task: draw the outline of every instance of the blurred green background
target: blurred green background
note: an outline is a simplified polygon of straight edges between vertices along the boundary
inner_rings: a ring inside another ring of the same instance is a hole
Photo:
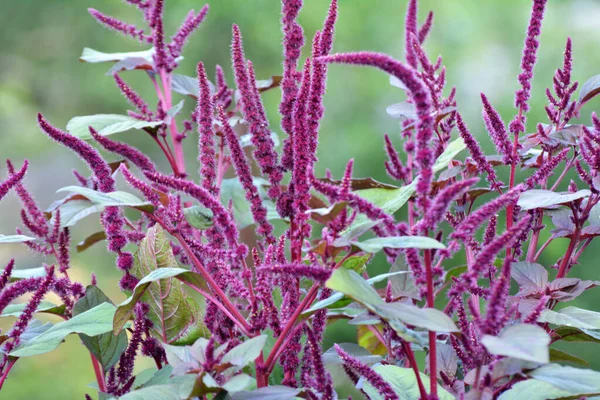
[[[136,9],[116,0],[1,0],[0,8],[0,159],[10,158],[20,165],[24,157],[32,162],[26,183],[44,208],[59,197],[54,191],[73,182],[70,170],[76,167],[83,171],[81,162],[70,152],[48,140],[36,127],[35,116],[39,110],[54,124],[62,128],[72,116],[102,113],[123,113],[128,106],[106,73],[108,64],[85,64],[76,60],[86,46],[105,52],[145,50],[134,41],[100,27],[87,13],[86,7],[94,7],[107,14],[142,25]],[[485,92],[507,121],[513,115],[512,103],[525,29],[529,16],[530,0],[420,0],[421,22],[429,9],[435,10],[435,25],[425,47],[432,58],[442,53],[448,72],[448,87],[458,86],[458,107],[488,153],[493,151],[480,118],[479,92]],[[384,112],[387,105],[403,100],[403,93],[390,85],[386,75],[376,70],[335,65],[330,68],[325,102],[327,111],[321,126],[318,172],[323,173],[327,167],[338,177],[350,157],[355,159],[355,176],[370,176],[389,183],[384,170],[383,133],[388,132],[397,140],[398,124]],[[178,73],[194,75],[196,61],[203,60],[211,75],[217,63],[224,66],[231,81],[229,49],[231,23],[238,23],[244,36],[246,54],[254,63],[259,79],[281,73],[281,37],[279,21],[280,3],[276,0],[208,0],[210,10],[206,21],[191,39]],[[599,32],[600,2],[593,0],[551,0],[548,5],[535,78],[529,129],[538,121],[545,121],[543,89],[550,84],[554,71],[561,63],[566,38],[571,35],[574,45],[574,78],[581,82],[600,72]],[[0,394],[0,399],[82,399],[87,384],[94,380],[89,356],[74,336],[58,350],[38,358],[19,360]],[[340,0],[339,16],[334,47],[335,52],[369,49],[401,57],[403,50],[403,23],[406,0]],[[118,303],[124,298],[116,288],[117,273],[111,256],[107,256],[101,244],[82,254],[74,256],[71,276],[87,284],[91,271],[98,273],[100,287]],[[306,0],[299,19],[309,37],[320,27],[328,6],[326,0]],[[205,1],[169,0],[166,6],[166,28],[169,33],[174,31],[190,8],[199,9]],[[0,249],[0,266],[15,256],[18,268],[38,267],[43,260],[19,246],[3,245]],[[0,207],[0,233],[10,234],[18,223],[19,204],[14,196],[9,196]],[[570,275],[589,279],[598,279],[597,249],[593,243]],[[152,105],[157,100],[143,72],[133,71],[122,74]],[[147,136],[132,131],[116,136],[142,148],[158,160],[163,160]],[[355,340],[355,331],[338,322],[328,334],[326,348],[332,343]],[[271,90],[264,97],[273,129],[280,132],[277,111],[280,90]],[[559,238],[544,254],[540,262],[548,267],[563,254],[567,240]],[[600,369],[600,351],[589,345],[570,347],[574,353],[586,356],[594,368]],[[598,311],[599,289],[592,289],[575,302],[578,306]],[[72,237],[79,239],[97,230],[97,222],[91,218],[73,229]],[[186,149],[188,168],[193,171],[197,143],[194,136],[190,135]],[[589,115],[600,103],[595,99],[582,110],[583,122],[589,123]],[[377,258],[370,268],[379,272],[389,269],[383,258]],[[187,110],[194,105],[187,99]]]

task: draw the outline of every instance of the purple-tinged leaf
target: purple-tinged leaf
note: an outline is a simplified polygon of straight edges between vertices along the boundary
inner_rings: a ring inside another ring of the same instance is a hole
[[[481,342],[488,352],[494,355],[504,356],[516,358],[522,360],[536,362],[544,364],[549,362],[549,346],[551,339],[544,329],[536,325],[522,324],[517,324],[505,329],[499,336],[483,335]]]
[[[581,87],[579,95],[578,102],[581,104],[585,103],[600,93],[600,75],[596,75],[588,79]]]

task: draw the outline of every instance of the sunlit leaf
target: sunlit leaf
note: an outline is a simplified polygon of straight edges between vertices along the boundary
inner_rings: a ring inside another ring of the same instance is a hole
[[[443,249],[447,248],[443,244],[432,238],[416,236],[397,236],[393,237],[381,237],[369,239],[362,242],[352,242],[352,245],[368,253],[376,253],[383,250],[385,248],[404,249],[408,248],[427,249]]]
[[[0,244],[5,244],[20,243],[35,240],[35,238],[24,235],[6,235],[0,234]]]
[[[536,362],[544,364],[549,362],[549,346],[551,339],[544,329],[537,325],[525,324],[515,324],[506,329],[498,336],[484,335],[481,340],[482,344],[491,354],[516,358],[522,360]]]
[[[587,197],[591,194],[591,191],[586,189],[580,190],[574,193],[559,193],[548,190],[536,189],[532,189],[522,193],[517,204],[523,211],[528,210],[564,204]]]
[[[66,129],[72,135],[84,140],[88,140],[92,138],[89,129],[90,126],[96,130],[100,136],[108,136],[113,134],[127,131],[133,129],[153,128],[163,124],[163,121],[146,121],[137,119],[126,115],[110,114],[95,114],[97,115],[80,116],[72,118],[67,124]]]

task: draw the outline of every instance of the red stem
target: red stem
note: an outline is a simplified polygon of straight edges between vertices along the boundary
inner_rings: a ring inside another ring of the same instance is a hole
[[[96,378],[100,392],[106,393],[106,387],[103,376],[102,369],[99,362],[98,361],[92,353],[90,353],[90,355]]]
[[[437,367],[436,346],[437,348],[436,339],[436,333],[429,330],[429,362],[431,378],[430,381],[430,393],[433,398],[437,398]],[[435,307],[434,291],[432,267],[431,252],[430,250],[424,250],[424,257],[426,273],[427,287],[427,307],[431,308]]]
[[[402,341],[403,349],[407,356],[414,372],[416,377],[421,397],[421,399],[426,399],[428,398],[427,394],[426,389],[422,381],[416,360],[413,352],[408,342]],[[430,380],[434,380],[433,376]]]

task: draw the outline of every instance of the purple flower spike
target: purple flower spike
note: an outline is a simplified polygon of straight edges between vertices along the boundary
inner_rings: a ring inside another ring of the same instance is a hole
[[[21,169],[17,173],[11,174],[7,180],[0,182],[0,200],[8,193],[8,191],[12,188],[18,184],[23,178],[27,170],[28,166],[28,162],[26,159]]]
[[[417,69],[417,56],[413,44],[413,38],[417,37],[418,33],[418,26],[417,17],[418,5],[417,0],[409,0],[405,20],[405,55],[407,64],[413,68]]]
[[[312,366],[315,386],[315,388],[321,395],[321,399],[326,400],[330,400],[334,399],[333,382],[331,375],[325,368],[321,353],[321,343],[316,333],[312,329],[308,328],[306,329],[307,335],[307,343],[305,348],[306,356],[306,361],[309,361]]]
[[[213,196],[203,188],[189,181],[156,173],[150,173],[148,172],[144,174],[152,182],[170,187],[174,189],[188,194],[200,202],[203,206],[212,210],[216,221],[220,226],[232,249],[237,249],[238,230],[234,222],[227,209]]]
[[[427,37],[432,27],[434,18],[434,13],[430,10],[427,17],[425,22],[420,28],[418,34],[418,39],[420,44],[423,44]]]
[[[387,400],[399,400],[398,396],[390,385],[377,373],[368,366],[368,365],[353,357],[336,344],[333,345],[341,360],[343,365],[355,374],[362,377],[370,384]]]
[[[151,36],[145,35],[142,29],[137,29],[136,25],[129,24],[119,20],[113,17],[108,16],[92,8],[88,9],[89,14],[101,24],[108,28],[119,32],[125,35],[133,38],[143,43],[152,43],[152,39]]]
[[[483,105],[483,110],[482,115],[487,129],[499,153],[503,155],[503,162],[506,164],[512,164],[512,145],[507,133],[504,123],[498,113],[493,107],[485,95],[481,92],[481,98]]]
[[[258,268],[258,272],[270,272],[268,273],[283,275],[291,277],[300,278],[305,277],[313,280],[316,282],[325,282],[331,275],[331,270],[320,266],[310,265],[306,265],[302,263],[291,263],[289,264],[266,266]]]
[[[38,123],[41,129],[51,138],[61,144],[77,153],[88,165],[94,174],[98,185],[98,189],[102,192],[111,192],[115,190],[115,182],[111,175],[111,170],[109,166],[92,146],[80,139],[58,129],[51,125],[43,118],[42,114],[38,114]]]
[[[150,201],[157,208],[160,204],[160,198],[157,192],[150,186],[146,183],[140,180],[133,176],[129,170],[126,165],[122,164],[119,169],[125,179],[130,186],[140,191],[148,201]]]
[[[199,153],[198,160],[201,166],[199,173],[202,180],[202,186],[212,194],[215,195],[219,192],[216,186],[216,168],[215,161],[216,155],[214,147],[213,116],[213,110],[214,108],[207,76],[204,65],[201,61],[197,66],[197,70],[199,86],[199,92],[197,112],[197,119],[199,138]],[[224,122],[229,125],[228,121]]]
[[[196,15],[192,9],[188,14],[179,29],[173,37],[169,46],[173,59],[179,57],[189,37],[199,26],[207,15],[209,8],[207,3]]]
[[[15,259],[11,259],[4,269],[2,273],[2,275],[0,275],[0,291],[4,290],[3,289],[9,281],[11,277],[12,271],[14,267],[15,263]]]
[[[459,133],[477,166],[478,172],[487,172],[488,180],[492,182],[495,182],[497,178],[495,171],[483,153],[478,143],[466,126],[460,113],[456,113],[457,128]]]
[[[297,71],[298,60],[301,54],[301,50],[304,44],[304,35],[302,27],[298,24],[297,19],[298,14],[303,4],[302,0],[282,0],[282,30],[284,35],[283,40],[283,53],[284,57],[283,66],[283,77],[281,83],[282,97],[279,108],[282,118],[281,126],[284,132],[291,137],[293,133],[293,125],[292,116],[297,90],[298,90],[296,81],[299,79],[300,75]],[[291,169],[291,164],[283,163],[287,169]],[[291,162],[291,157],[287,159]]]
[[[518,77],[521,88],[515,94],[515,106],[519,111],[518,115],[514,118],[510,125],[510,129],[512,133],[517,133],[524,130],[525,126],[525,114],[529,109],[528,101],[531,94],[531,81],[533,77],[533,71],[537,58],[537,51],[539,47],[539,38],[547,0],[533,0],[532,11],[525,41],[521,63],[521,72]]]
[[[232,60],[234,67],[234,72],[236,83],[241,95],[242,109],[244,116],[249,123],[249,128],[252,142],[255,148],[254,153],[255,158],[263,174],[268,175],[271,186],[269,190],[269,196],[273,198],[278,197],[280,190],[280,183],[283,177],[282,169],[278,164],[278,156],[274,149],[274,143],[272,139],[268,123],[264,117],[264,112],[262,104],[255,81],[250,81],[250,76],[254,72],[249,73],[246,67],[245,58],[243,50],[241,34],[237,25],[233,24],[232,53]]]
[[[151,13],[152,19],[150,25],[154,28],[153,33],[153,43],[155,51],[153,57],[154,63],[157,70],[164,70],[169,73],[172,69],[172,61],[166,51],[163,22],[164,0],[154,0],[154,6]]]
[[[385,160],[385,167],[388,174],[391,178],[398,180],[404,180],[406,177],[406,172],[404,166],[403,166],[398,153],[394,147],[388,134],[385,134],[385,149],[389,160]]]
[[[32,224],[27,228],[40,237],[44,237],[48,232],[47,222],[44,214],[25,187],[21,182],[17,182],[14,188],[24,207],[23,213],[24,213],[23,219],[25,219]],[[6,161],[8,171],[11,175],[15,175],[15,170],[11,160]]]
[[[123,94],[132,105],[139,110],[139,111],[148,121],[152,116],[152,112],[148,106],[143,100],[130,86],[126,84],[120,76],[116,72],[113,76],[117,85]]]
[[[526,186],[529,188],[532,188],[536,185],[540,185],[544,183],[550,176],[554,171],[558,165],[565,159],[570,151],[568,146],[550,159],[545,161],[534,174],[529,177],[526,182]]]
[[[333,47],[334,29],[337,18],[337,6],[338,8],[337,0],[332,0],[328,13],[327,17],[324,23],[323,28],[321,32],[320,47],[320,55],[324,56],[330,53]]]
[[[118,142],[108,138],[108,137],[100,135],[91,127],[89,127],[90,133],[95,140],[106,150],[119,155],[126,159],[142,170],[152,172],[156,171],[156,168],[152,161],[143,153],[134,147],[128,144],[122,142]]]
[[[515,203],[524,189],[525,189],[525,185],[517,185],[511,190],[482,206],[477,210],[469,215],[457,228],[450,236],[456,239],[465,240],[471,237],[478,227],[493,216],[500,210],[511,204]]]
[[[426,229],[434,229],[438,223],[442,220],[451,203],[466,192],[470,187],[479,181],[479,178],[470,178],[450,184],[442,190],[440,192],[433,201],[431,206],[423,221]]]
[[[247,162],[243,150],[235,133],[229,124],[222,108],[219,108],[219,115],[223,128],[224,136],[230,151],[232,162],[238,177],[245,191],[247,200],[249,201],[253,218],[258,226],[257,233],[265,237],[268,244],[275,243],[275,239],[272,235],[273,227],[267,220],[267,211],[261,200],[256,187],[253,182],[250,167]]]
[[[430,190],[432,175],[431,167],[433,162],[433,155],[429,147],[432,134],[434,121],[430,114],[431,110],[431,102],[429,92],[422,80],[417,76],[414,70],[385,54],[368,52],[335,54],[330,56],[320,57],[315,61],[330,63],[342,63],[372,66],[380,69],[396,77],[404,83],[410,93],[416,108],[418,118],[416,139],[417,143],[416,163],[419,168],[420,177],[417,186],[421,208],[426,211],[428,207],[427,195]]]

